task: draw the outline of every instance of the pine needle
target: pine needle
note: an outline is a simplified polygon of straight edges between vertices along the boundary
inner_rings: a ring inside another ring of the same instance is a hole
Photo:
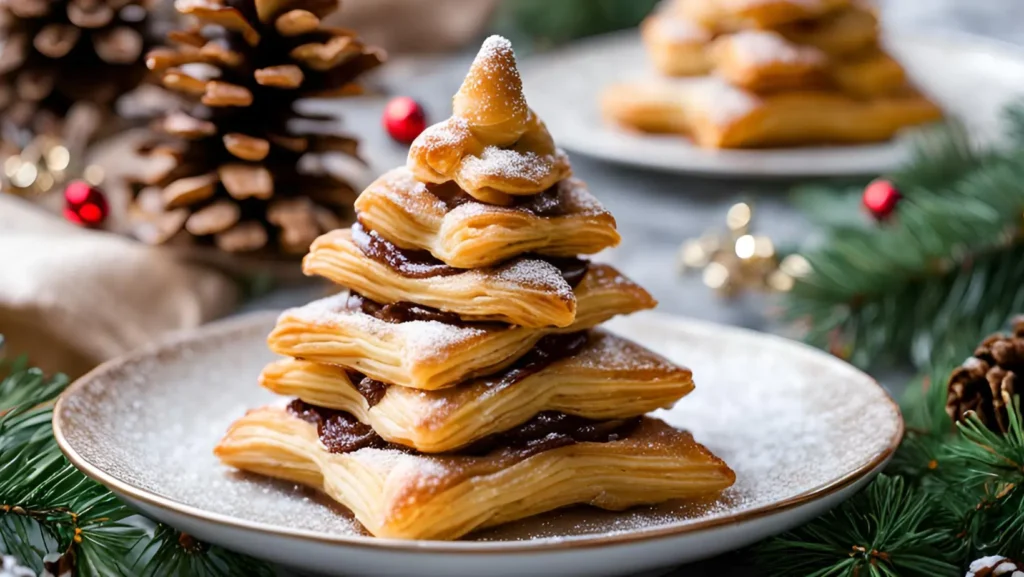
[[[272,571],[263,563],[220,548],[199,543],[167,526],[157,524],[152,536],[128,519],[138,516],[106,488],[78,471],[61,452],[54,439],[51,424],[53,403],[69,382],[63,375],[48,378],[21,358],[9,363],[0,356],[0,553],[16,557],[22,564],[40,573],[44,570],[43,559],[49,554],[58,553],[61,563],[70,564],[78,577],[104,577],[118,575],[144,575],[176,577],[219,577],[231,575],[272,576]]]
[[[888,223],[866,225],[860,211],[849,207],[855,194],[848,186],[799,192],[797,202],[826,230],[823,244],[803,253],[813,272],[797,281],[785,301],[786,317],[808,323],[807,341],[834,351],[848,351],[851,362],[866,367],[885,362],[911,361],[918,367],[927,366],[934,348],[947,346],[943,341],[953,336],[975,342],[1000,326],[1011,314],[1024,308],[1024,247],[1020,221],[1024,208],[1024,108],[1019,104],[1006,111],[1007,146],[980,150],[969,142],[965,129],[954,123],[935,130],[921,140],[915,162],[892,177],[905,197]],[[846,215],[842,218],[821,216],[827,212],[829,194]]]
[[[962,551],[953,534],[946,529],[941,519],[946,513],[919,490],[906,487],[902,478],[878,475],[864,491],[827,514],[796,530],[765,542],[756,550],[769,575],[801,577],[820,577],[873,575],[911,577],[959,576]]]

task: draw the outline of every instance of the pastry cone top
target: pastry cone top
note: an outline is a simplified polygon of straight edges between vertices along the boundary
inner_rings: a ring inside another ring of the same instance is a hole
[[[506,147],[517,141],[529,128],[531,112],[526,101],[514,53],[508,41],[493,35],[484,42],[460,88],[453,99],[453,116],[466,120],[472,133],[487,144],[499,147]]]
[[[531,195],[540,193],[571,174],[567,156],[556,147],[544,124],[527,106],[511,45],[506,39],[494,35],[485,41],[453,103],[453,117],[427,128],[414,142],[409,151],[408,165],[419,180],[437,184],[454,181],[469,194],[484,202],[502,205],[511,204],[513,195]]]
[[[430,453],[455,451],[483,438],[518,426],[541,412],[554,411],[594,420],[625,419],[670,406],[693,389],[690,370],[680,367],[630,341],[596,329],[588,333],[573,333],[544,338],[539,345],[509,368],[453,387],[435,391],[424,391],[398,386],[388,386],[338,366],[288,359],[271,364],[263,372],[259,381],[266,388],[285,397],[298,397],[309,404],[344,411],[371,427],[385,440]]]
[[[505,207],[482,203],[468,195],[452,182],[432,186],[418,181],[407,168],[401,167],[385,173],[361,194],[355,205],[360,222],[401,248],[428,251],[437,259],[457,268],[475,268],[491,266],[527,252],[559,257],[592,254],[620,243],[615,220],[589,192],[583,182],[573,178],[565,179],[539,195],[518,198],[514,205]]]
[[[395,449],[370,446],[349,452],[331,453],[321,440],[316,410],[300,412],[279,407],[266,407],[252,411],[233,424],[214,452],[227,465],[317,488],[352,511],[357,519],[375,536],[408,539],[455,539],[479,528],[496,525],[573,504],[584,503],[613,510],[679,498],[692,498],[715,495],[733,484],[735,475],[728,466],[685,432],[676,430],[660,420],[646,417],[617,430],[603,428],[577,440],[562,435],[525,450],[497,450],[481,455],[423,455]]]

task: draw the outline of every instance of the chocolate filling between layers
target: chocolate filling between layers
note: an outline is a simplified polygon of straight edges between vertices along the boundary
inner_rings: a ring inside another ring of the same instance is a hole
[[[364,227],[358,220],[351,228],[352,240],[365,256],[387,266],[397,273],[408,278],[418,279],[449,276],[465,272],[472,269],[461,269],[450,266],[433,256],[429,251],[406,249],[398,247],[375,232]],[[589,266],[589,261],[571,257],[548,257],[528,254],[516,258],[528,258],[546,261],[560,270],[563,278],[573,289],[583,280]]]
[[[378,303],[356,292],[351,291],[345,305],[346,310],[354,312],[361,312],[388,323],[395,324],[413,321],[434,321],[456,326],[466,326],[480,323],[470,323],[462,320],[458,314],[448,312],[406,301],[386,304]]]
[[[562,183],[558,183],[541,193],[533,195],[513,196],[512,204],[501,208],[519,210],[540,217],[556,217],[568,214],[566,207],[562,201],[560,189]],[[479,201],[464,191],[455,182],[449,182],[442,184],[426,184],[427,191],[444,204],[448,212],[464,204],[470,203],[485,204]]]
[[[482,456],[497,453],[522,459],[547,451],[583,442],[602,443],[615,441],[627,437],[640,421],[642,417],[605,421],[597,421],[554,411],[541,412],[528,422],[507,431],[487,436],[452,454],[463,456]],[[421,454],[408,447],[386,441],[369,426],[361,422],[349,413],[315,406],[296,399],[289,404],[286,410],[293,415],[316,426],[319,438],[327,450],[332,453],[347,453],[366,448],[389,449],[414,454]]]
[[[452,267],[437,259],[426,250],[419,250],[401,249],[385,239],[375,232],[364,228],[360,222],[355,222],[351,228],[352,240],[364,255],[390,268],[403,276],[416,279],[449,276],[464,272],[464,270]]]
[[[539,340],[535,346],[506,369],[484,378],[486,386],[496,390],[507,388],[546,368],[555,362],[576,355],[587,344],[590,332],[582,331],[574,333],[548,335]],[[351,369],[347,369],[348,376],[358,392],[365,398],[370,408],[378,404],[384,397],[390,385],[381,381],[373,379]]]

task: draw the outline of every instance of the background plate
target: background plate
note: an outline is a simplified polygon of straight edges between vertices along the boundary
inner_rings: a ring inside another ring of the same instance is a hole
[[[673,504],[614,513],[582,507],[551,513],[484,532],[459,542],[414,542],[368,538],[348,515],[302,488],[234,472],[219,465],[210,452],[230,422],[250,408],[275,400],[255,383],[259,371],[273,357],[264,344],[275,316],[264,313],[209,327],[101,366],[75,383],[60,399],[53,418],[57,440],[74,463],[148,514],[209,541],[293,567],[319,572],[385,575],[616,575],[695,560],[749,544],[820,514],[852,494],[888,461],[902,434],[902,421],[892,399],[867,375],[822,352],[777,337],[654,314],[643,314],[609,323],[609,327],[693,368],[698,389],[661,417],[692,432],[735,469],[738,483],[717,501]]]
[[[530,62],[522,69],[528,101],[547,124],[557,143],[566,149],[613,162],[668,171],[740,177],[749,176],[786,177],[805,176],[874,175],[894,169],[907,159],[909,150],[905,136],[886,143],[851,146],[825,146],[756,150],[707,150],[696,147],[683,137],[634,133],[606,124],[601,117],[597,100],[604,87],[614,82],[656,75],[645,54],[638,33],[632,31],[592,38]],[[1011,45],[964,35],[919,36],[887,36],[886,47],[904,65],[913,81],[948,112],[965,120],[975,134],[983,138],[995,134],[999,113],[1005,104],[1020,96],[1024,80],[1024,53]]]

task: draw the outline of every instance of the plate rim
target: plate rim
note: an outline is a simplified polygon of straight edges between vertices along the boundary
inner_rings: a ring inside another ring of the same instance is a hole
[[[799,178],[857,177],[881,173],[894,169],[892,164],[869,169],[863,166],[856,170],[842,170],[826,165],[827,170],[811,166],[801,170],[775,170],[755,167],[745,164],[724,169],[717,167],[714,163],[695,166],[693,162],[671,164],[666,162],[643,162],[632,158],[614,157],[593,147],[577,147],[577,139],[566,139],[563,135],[564,147],[571,152],[599,162],[641,170],[686,176],[723,178],[729,180],[763,179],[777,181]],[[999,57],[1015,60],[1024,65],[1024,47],[1013,42],[966,31],[948,30],[931,30],[904,26],[897,29],[884,27],[881,38],[886,42],[944,45],[958,51],[986,49]],[[897,136],[885,142],[827,146],[787,147],[763,149],[703,149],[694,145],[691,149],[704,154],[724,154],[735,153],[756,154],[760,152],[798,154],[803,152],[833,149],[849,151],[858,147],[882,148],[891,159],[908,154],[913,147],[906,137]],[[623,42],[632,36],[639,43],[639,31],[634,27],[585,38],[555,50],[543,53],[547,56],[556,55],[573,55],[609,42]],[[529,89],[532,77],[551,67],[539,61],[536,54],[531,54],[521,65],[524,82]],[[634,134],[627,131],[628,136],[639,138],[650,137],[667,137],[672,135],[651,135],[638,132]],[[605,86],[594,86],[594,98]],[[603,132],[610,130],[601,118]],[[760,157],[767,161],[771,156]]]
[[[91,463],[76,451],[65,435],[62,423],[66,400],[93,380],[127,365],[174,351],[190,343],[222,338],[226,334],[251,328],[255,325],[268,323],[279,316],[280,311],[258,311],[214,322],[196,329],[177,332],[101,364],[76,380],[61,394],[54,407],[52,418],[53,435],[60,449],[73,465],[88,477],[102,484],[115,493],[160,509],[189,517],[193,520],[232,529],[316,542],[320,544],[384,551],[420,553],[452,553],[482,555],[518,553],[538,553],[615,546],[625,546],[680,537],[684,535],[743,523],[789,511],[837,493],[881,469],[895,453],[904,435],[905,423],[899,406],[891,394],[870,375],[851,365],[846,366],[867,378],[871,384],[883,393],[883,400],[891,405],[897,422],[896,430],[886,446],[869,461],[834,480],[789,498],[732,514],[680,525],[600,536],[541,540],[501,541],[466,541],[408,540],[358,535],[330,535],[306,529],[296,529],[247,520],[184,503],[121,480]],[[835,362],[842,361],[804,343],[773,334],[658,312],[646,312],[640,316],[671,327],[679,327],[680,322],[705,330],[717,330],[758,337],[821,355]]]

